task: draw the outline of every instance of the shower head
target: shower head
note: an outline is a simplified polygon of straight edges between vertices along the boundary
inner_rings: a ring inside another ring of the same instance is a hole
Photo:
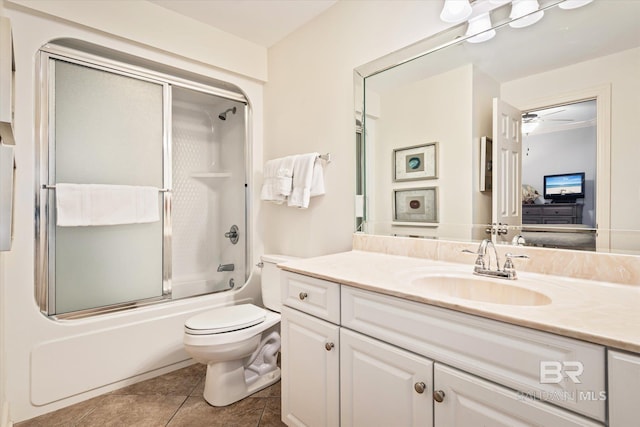
[[[227,113],[232,112],[232,114],[235,114],[236,112],[236,107],[233,107],[228,109],[222,113],[219,114],[218,118],[221,120],[226,120]]]

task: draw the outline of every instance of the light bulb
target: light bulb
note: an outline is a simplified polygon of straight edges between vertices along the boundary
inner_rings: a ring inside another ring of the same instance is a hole
[[[440,19],[445,22],[452,23],[457,23],[465,20],[472,14],[472,9],[470,5],[468,0],[446,0],[442,11],[440,15]]]
[[[522,125],[522,133],[524,134],[528,134],[532,132],[538,127],[539,123],[540,122],[523,122]]]
[[[594,0],[567,0],[557,5],[562,9],[569,10],[581,7],[592,2]]]
[[[539,21],[544,16],[544,11],[539,11],[539,4],[537,0],[513,0],[510,18],[515,21],[508,23],[513,28],[522,28],[533,24]]]
[[[466,35],[468,36],[478,34],[466,40],[467,42],[474,43],[480,43],[491,39],[496,35],[496,31],[491,29],[492,27],[490,18],[489,13],[485,13],[469,20]]]

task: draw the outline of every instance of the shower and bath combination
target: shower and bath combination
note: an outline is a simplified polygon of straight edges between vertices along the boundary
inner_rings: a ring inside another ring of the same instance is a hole
[[[42,51],[42,60],[52,72],[42,76],[43,93],[49,94],[46,116],[55,117],[56,133],[43,128],[41,134],[48,136],[42,143],[46,148],[40,176],[42,187],[38,192],[39,234],[38,268],[37,295],[40,308],[45,315],[60,318],[73,318],[234,289],[236,283],[244,285],[250,273],[248,239],[248,171],[247,102],[242,94],[209,86],[205,92],[198,87],[184,87],[171,81],[149,82],[144,75],[132,77],[102,70],[101,64],[73,63]],[[145,186],[158,188],[158,220],[145,224],[132,223],[95,227],[57,226],[55,184],[66,182],[85,184],[106,183],[122,186]],[[93,138],[93,130],[105,127],[118,133],[115,141]],[[214,125],[215,111],[225,124]],[[63,88],[52,94],[48,91],[50,87]],[[225,120],[230,112],[235,120]],[[74,117],[82,117],[82,127]],[[96,111],[109,111],[105,117]],[[94,97],[94,92],[108,95]]]

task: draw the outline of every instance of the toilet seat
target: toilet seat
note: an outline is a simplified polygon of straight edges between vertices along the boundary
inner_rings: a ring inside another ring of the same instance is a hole
[[[185,332],[194,335],[206,335],[226,333],[251,327],[259,324],[265,321],[267,314],[266,310],[251,304],[241,304],[213,309],[190,318],[185,323]]]

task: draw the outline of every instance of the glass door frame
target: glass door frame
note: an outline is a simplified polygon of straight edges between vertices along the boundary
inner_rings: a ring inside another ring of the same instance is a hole
[[[49,43],[41,48],[36,59],[37,85],[36,138],[38,145],[36,149],[35,224],[35,297],[41,313],[55,319],[70,319],[123,310],[171,300],[171,245],[172,155],[171,151],[172,143],[171,129],[172,117],[172,87],[182,87],[245,103],[245,224],[246,236],[250,236],[251,188],[250,184],[251,148],[251,109],[244,94],[180,78],[64,46]],[[49,225],[55,205],[55,200],[50,187],[54,182],[55,173],[54,127],[50,120],[54,89],[52,82],[52,64],[54,60],[62,60],[87,67],[158,84],[163,85],[163,200],[162,215],[163,223],[162,296],[158,297],[60,314],[55,313],[55,250],[50,249],[55,244],[55,231]],[[251,246],[249,237],[245,237],[246,279],[250,273]]]

